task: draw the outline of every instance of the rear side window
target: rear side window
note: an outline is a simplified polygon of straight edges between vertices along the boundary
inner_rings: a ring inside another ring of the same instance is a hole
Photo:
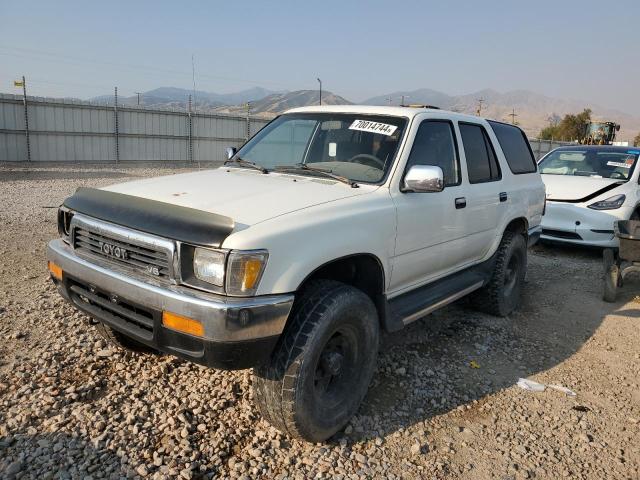
[[[480,125],[465,123],[460,123],[459,125],[466,158],[469,182],[473,184],[501,180],[501,174],[495,153],[490,140],[484,128]]]
[[[528,141],[523,131],[515,126],[493,121],[488,121],[492,128],[496,136],[503,151],[510,169],[515,174],[519,174],[532,173],[536,171],[536,163]]]

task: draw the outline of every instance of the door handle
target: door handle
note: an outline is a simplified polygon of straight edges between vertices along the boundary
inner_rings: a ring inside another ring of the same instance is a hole
[[[504,202],[507,201],[508,196],[507,193],[508,192],[500,192],[499,194],[499,198],[500,202]]]
[[[466,198],[464,197],[460,197],[455,199],[455,208],[457,209],[461,209],[466,207]]]

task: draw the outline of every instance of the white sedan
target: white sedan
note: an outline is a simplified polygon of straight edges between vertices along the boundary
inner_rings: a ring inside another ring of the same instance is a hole
[[[618,241],[614,234],[614,222],[618,220],[640,219],[640,191],[638,178],[640,171],[636,166],[640,152],[640,148],[626,147],[577,145],[556,148],[539,161],[539,171],[546,188],[546,211],[542,221],[542,232],[541,239],[550,241],[601,247],[618,247]]]

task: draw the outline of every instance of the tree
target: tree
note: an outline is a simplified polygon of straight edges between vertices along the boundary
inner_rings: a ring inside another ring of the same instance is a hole
[[[640,133],[638,133],[634,140],[634,146],[640,147]]]
[[[569,141],[582,139],[585,135],[586,125],[591,119],[591,109],[584,109],[581,113],[575,114],[567,114],[558,123],[557,118],[558,116],[554,114],[548,118],[550,124],[541,131],[539,137],[542,139],[548,139],[567,140]]]

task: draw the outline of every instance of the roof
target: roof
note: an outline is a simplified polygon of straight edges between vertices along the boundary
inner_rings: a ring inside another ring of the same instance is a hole
[[[462,120],[477,121],[480,117],[434,108],[390,106],[352,105],[327,105],[323,106],[309,106],[296,108],[288,110],[283,113],[351,113],[375,115],[401,116],[403,117],[412,118],[419,114],[428,112],[447,118],[456,118]]]
[[[588,145],[580,144],[576,143],[576,144],[557,147],[555,150],[571,150],[594,151],[600,150],[605,151],[626,153],[630,150],[640,152],[640,147],[624,146],[602,145]]]

